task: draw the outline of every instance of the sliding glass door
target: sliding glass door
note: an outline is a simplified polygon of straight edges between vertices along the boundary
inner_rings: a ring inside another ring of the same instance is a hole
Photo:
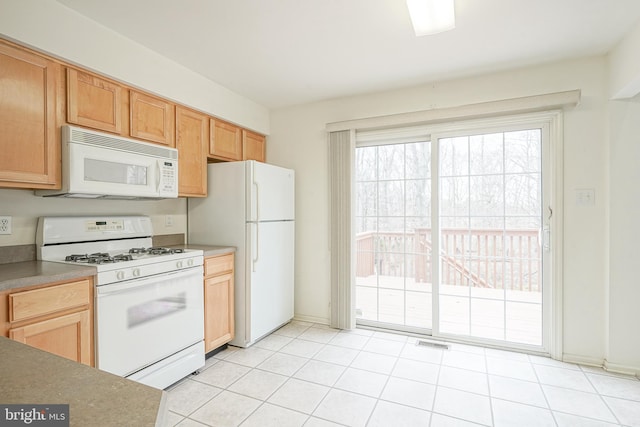
[[[544,195],[549,182],[545,175],[548,131],[544,125],[511,125],[507,126],[424,132],[421,138],[401,138],[389,131],[372,138],[370,134],[358,140],[355,159],[355,190],[356,316],[359,324],[514,347],[539,348],[543,346],[544,319],[548,319],[543,302],[545,253],[542,239],[544,234],[543,208],[550,205]]]

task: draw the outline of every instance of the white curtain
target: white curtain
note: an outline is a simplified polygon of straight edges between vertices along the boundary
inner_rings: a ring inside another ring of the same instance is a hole
[[[352,244],[353,224],[353,170],[355,147],[355,132],[348,130],[329,133],[329,142],[330,234],[331,272],[331,310],[330,323],[331,327],[343,329],[355,329],[355,305],[354,266],[355,258]]]

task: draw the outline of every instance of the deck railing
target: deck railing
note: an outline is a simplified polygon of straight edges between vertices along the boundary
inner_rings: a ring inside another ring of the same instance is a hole
[[[449,229],[441,229],[440,274],[442,284],[537,292],[541,291],[541,251],[539,231],[535,229],[509,229],[505,230],[485,229]],[[390,276],[404,276],[413,278],[417,282],[432,283],[432,261],[431,228],[418,228],[413,233],[391,232],[367,232],[358,234],[356,238],[356,277],[366,277],[374,274]]]

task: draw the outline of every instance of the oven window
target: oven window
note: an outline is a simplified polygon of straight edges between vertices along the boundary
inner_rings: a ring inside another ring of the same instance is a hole
[[[182,292],[172,296],[164,297],[159,299],[148,301],[147,302],[130,307],[127,311],[128,317],[128,327],[132,328],[159,318],[167,316],[177,312],[186,310],[187,301],[186,292]]]
[[[147,185],[147,167],[145,166],[124,163],[110,162],[101,160],[86,158],[84,161],[84,177],[85,181],[106,182],[133,185]]]

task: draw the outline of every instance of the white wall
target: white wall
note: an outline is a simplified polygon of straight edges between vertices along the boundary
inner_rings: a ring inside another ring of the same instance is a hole
[[[610,133],[610,212],[609,228],[610,236],[608,307],[609,317],[607,365],[614,369],[624,370],[628,367],[640,367],[640,340],[637,335],[640,324],[640,281],[638,266],[637,250],[640,242],[640,193],[636,185],[640,182],[640,145],[638,137],[640,133],[640,103],[629,101],[612,101],[610,105],[611,128]]]
[[[116,215],[147,215],[151,217],[153,227],[155,235],[170,234],[186,234],[186,199],[150,200],[146,201],[114,200],[98,200],[55,198],[47,198],[35,196],[31,190],[22,190],[0,189],[0,215],[7,215],[12,216],[13,235],[0,235],[0,246],[8,246],[28,244],[34,244],[38,216],[101,215],[111,214]],[[173,225],[169,227],[164,226],[166,215],[172,215]]]
[[[264,134],[269,134],[269,113],[266,108],[225,88],[182,66],[154,52],[83,16],[53,0],[0,0],[0,35],[92,70],[238,124]]]
[[[623,99],[633,97],[640,92],[640,55],[638,55],[638,48],[640,45],[640,23],[638,23],[624,38],[609,55],[609,91],[611,99]]]
[[[638,337],[640,289],[636,256],[636,250],[640,237],[640,199],[637,194],[636,184],[640,181],[640,170],[638,166],[640,155],[640,145],[637,140],[640,133],[640,58],[640,22],[612,51],[609,56],[609,91],[611,99],[619,99],[609,103],[609,127],[608,131],[609,143],[608,163],[609,167],[608,196],[609,207],[608,216],[608,257],[606,261],[608,266],[606,339],[607,346],[606,365],[614,370],[635,372],[640,375],[640,341]]]
[[[565,113],[564,192],[565,203],[564,238],[564,352],[568,359],[601,364],[605,354],[605,305],[604,301],[606,274],[604,262],[606,237],[605,175],[607,167],[603,159],[607,152],[605,140],[606,74],[606,58],[598,57],[433,84],[388,92],[341,99],[273,111],[271,115],[271,133],[266,155],[272,161],[295,169],[297,176],[296,317],[328,322],[330,289],[327,151],[325,125],[330,122],[461,105],[575,89],[582,89],[582,103]],[[574,189],[593,188],[596,194],[594,206],[577,206],[574,202]]]

